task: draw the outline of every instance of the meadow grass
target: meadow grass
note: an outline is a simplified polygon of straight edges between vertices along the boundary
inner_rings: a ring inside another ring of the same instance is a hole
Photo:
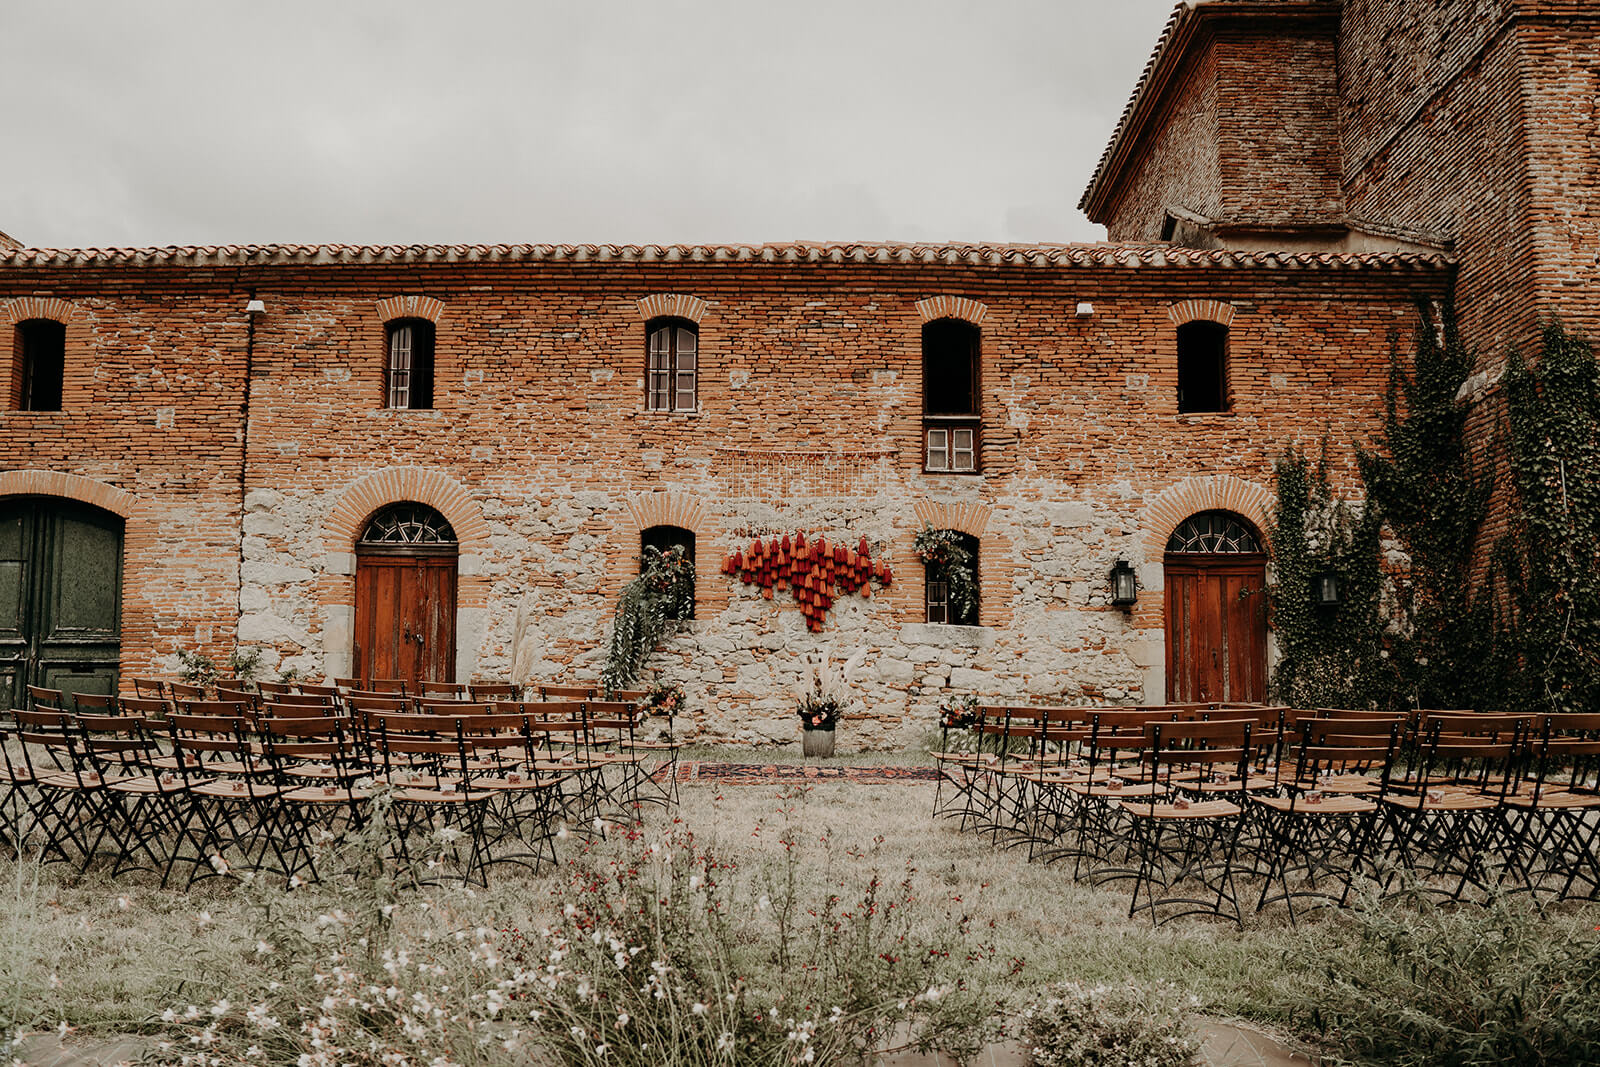
[[[901,912],[914,935],[936,943],[959,927],[967,943],[954,967],[992,1003],[997,1019],[1012,1015],[1049,983],[1167,982],[1195,996],[1208,1014],[1246,1018],[1280,1029],[1303,1030],[1318,1023],[1313,1009],[1330,979],[1323,964],[1356,937],[1349,914],[1327,913],[1290,928],[1281,912],[1247,915],[1243,931],[1229,923],[1185,919],[1155,929],[1147,919],[1128,919],[1126,890],[1073,884],[1066,867],[1027,862],[1025,849],[1006,850],[931,815],[933,783],[825,782],[806,786],[686,784],[677,809],[645,808],[642,833],[691,832],[696,846],[733,865],[749,892],[789,879],[843,898],[873,875],[904,888],[914,906]],[[43,867],[25,860],[0,863],[0,1019],[11,1029],[44,1030],[64,1022],[84,1034],[171,1034],[174,1026],[162,1013],[227,1000],[239,1005],[310,973],[284,958],[297,950],[315,953],[329,916],[372,903],[371,887],[360,880],[334,878],[293,890],[212,877],[185,889],[159,889],[148,875],[74,877],[59,864]],[[388,899],[397,906],[366,934],[390,947],[408,944],[466,975],[490,931],[535,930],[558,921],[571,885],[571,862],[627,865],[639,842],[616,831],[590,841],[574,835],[559,843],[565,867],[530,875],[497,868],[489,889],[431,888],[404,890]],[[1597,908],[1571,904],[1546,915],[1551,938],[1574,937],[1595,923]],[[768,755],[717,750],[716,755],[744,762],[776,762]]]

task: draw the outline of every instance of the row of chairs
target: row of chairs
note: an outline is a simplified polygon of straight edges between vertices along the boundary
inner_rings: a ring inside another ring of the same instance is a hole
[[[553,835],[558,824],[583,827],[649,800],[673,802],[675,745],[636,739],[636,706],[624,702],[554,701],[477,704],[407,699],[390,694],[256,694],[254,700],[179,700],[174,707],[153,697],[122,697],[114,713],[68,711],[46,693],[13,713],[0,797],[6,835],[16,850],[35,846],[44,860],[66,860],[86,869],[98,856],[109,856],[113,873],[136,868],[158,869],[165,884],[178,864],[188,864],[190,880],[207,875],[212,857],[293,877],[315,877],[310,842],[361,827],[370,801],[384,785],[393,854],[405,862],[418,857],[424,835],[437,829],[450,844],[462,877],[482,883],[495,862],[531,863],[554,856]]]
[[[970,727],[973,751],[953,751],[948,729],[935,810],[1000,843],[1027,846],[1031,858],[1070,863],[1074,877],[1098,884],[1127,878],[1133,885],[1130,915],[1146,909],[1157,919],[1198,911],[1241,919],[1239,880],[1256,878],[1256,907],[1287,903],[1347,904],[1357,877],[1422,888],[1458,899],[1503,888],[1556,898],[1600,895],[1596,842],[1600,811],[1595,768],[1600,755],[1600,715],[1494,715],[1455,710],[1396,713],[1250,706],[1176,705],[1157,708],[981,708]]]

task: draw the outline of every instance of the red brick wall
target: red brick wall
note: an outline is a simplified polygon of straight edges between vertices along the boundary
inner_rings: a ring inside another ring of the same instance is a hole
[[[1207,48],[1189,57],[1184,75],[1169,92],[1150,136],[1136,151],[1134,161],[1102,220],[1112,241],[1159,241],[1167,205],[1176,205],[1211,219],[1223,211],[1223,183],[1219,150],[1217,60],[1213,49]]]
[[[7,270],[0,279],[0,344],[11,343],[10,321],[38,316],[57,318],[66,323],[63,405],[61,412],[0,412],[0,444],[4,457],[0,490],[70,495],[125,515],[123,629],[124,675],[157,672],[177,647],[228,654],[237,617],[240,432],[247,328],[243,296],[230,272],[185,271],[141,272]],[[36,479],[29,471],[68,475],[89,481]],[[8,351],[0,361],[0,373],[9,379],[13,362]]]
[[[315,677],[348,665],[353,543],[369,514],[390,500],[417,499],[443,510],[461,538],[460,676],[594,677],[618,587],[633,571],[639,529],[666,517],[698,535],[698,619],[662,653],[663,671],[688,686],[708,733],[753,740],[789,729],[786,694],[809,651],[867,643],[873,712],[859,736],[883,743],[914,737],[919,713],[950,689],[1007,695],[1160,700],[1160,549],[1174,514],[1227,498],[1262,523],[1273,459],[1292,443],[1313,451],[1328,437],[1338,480],[1353,487],[1354,459],[1342,443],[1366,439],[1378,426],[1391,332],[1410,330],[1413,300],[1441,296],[1449,274],[1436,270],[795,265],[503,264],[250,267],[224,282],[204,269],[38,270],[21,287],[58,293],[86,312],[79,366],[94,367],[62,415],[0,417],[7,469],[42,468],[95,478],[130,492],[124,674],[159,669],[178,644],[227,655],[234,635]],[[807,634],[785,594],[768,602],[716,569],[749,522],[870,539],[899,577],[871,600],[841,598],[820,638]],[[935,297],[982,322],[983,474],[974,476],[921,473],[920,328]],[[843,496],[740,503],[729,448],[898,451]],[[922,579],[910,542],[925,520],[979,535],[983,630],[921,626]],[[700,325],[700,410],[686,414],[643,410],[644,319],[662,298],[695,309]],[[437,320],[436,410],[382,410],[383,300],[426,297]],[[1198,307],[1230,314],[1229,413],[1177,415],[1175,326]],[[255,327],[242,543],[238,479],[248,294],[267,304]],[[1106,572],[1118,557],[1140,564],[1147,591],[1131,614],[1105,604]]]
[[[1218,129],[1223,197],[1222,218],[1270,225],[1323,224],[1341,217],[1343,204],[1339,180],[1337,47],[1331,29],[1265,35],[1257,29],[1225,31],[1218,42]]]

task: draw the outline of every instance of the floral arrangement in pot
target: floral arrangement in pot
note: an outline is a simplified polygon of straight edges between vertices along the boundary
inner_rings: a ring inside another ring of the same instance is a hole
[[[969,694],[961,696],[951,695],[938,705],[940,725],[945,729],[964,729],[972,727],[977,722],[979,701],[975,695]]]
[[[797,713],[800,718],[806,755],[832,755],[834,731],[839,720],[852,710],[861,710],[861,705],[850,689],[851,680],[856,670],[866,658],[867,649],[857,650],[835,670],[831,653],[825,650],[813,661],[809,657],[801,688],[795,691]]]
[[[671,720],[684,707],[685,695],[682,685],[658,682],[647,693],[643,702],[644,713],[653,716],[664,716]]]

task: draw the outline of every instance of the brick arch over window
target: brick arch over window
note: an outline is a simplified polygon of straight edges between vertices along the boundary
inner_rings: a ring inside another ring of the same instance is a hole
[[[670,490],[657,492],[633,494],[626,499],[624,514],[607,546],[607,567],[602,589],[606,604],[613,606],[624,584],[637,574],[633,561],[639,555],[642,532],[654,526],[675,526],[689,531],[695,535],[695,594],[696,614],[701,618],[725,608],[730,598],[731,587],[728,582],[716,580],[720,575],[721,553],[732,550],[716,547],[709,533],[710,521],[701,496],[686,492]]]
[[[324,524],[324,544],[329,551],[350,552],[371,515],[387,505],[404,501],[413,501],[433,508],[443,514],[456,532],[462,555],[487,556],[490,550],[490,531],[476,504],[462,485],[441,472],[417,467],[393,467],[365,476],[349,486],[339,498]]]
[[[1200,512],[1214,510],[1232,511],[1250,521],[1262,535],[1264,543],[1268,536],[1273,495],[1267,488],[1229,475],[1186,478],[1158,494],[1146,507],[1144,537],[1145,559],[1149,561],[1161,560],[1170,535],[1185,519]]]
[[[72,303],[57,298],[25,297],[5,301],[4,323],[14,325],[33,319],[47,319],[66,325],[77,321],[81,316],[80,310]]]
[[[988,531],[993,508],[982,503],[958,503],[921,500],[914,503],[915,526],[897,544],[896,559],[891,561],[897,569],[895,585],[901,597],[898,604],[905,621],[921,622],[923,605],[920,579],[901,582],[901,576],[921,575],[921,567],[914,554],[913,539],[926,523],[936,529],[951,529],[975,538],[979,543],[979,581],[980,625],[1001,628],[1010,625],[1013,611],[1015,563],[1010,538]]]
[[[437,324],[444,315],[445,307],[444,302],[431,297],[411,295],[413,296],[394,296],[377,301],[376,307],[379,320],[386,323],[398,318],[417,318],[426,320]]]
[[[706,300],[688,294],[667,294],[663,293],[642,297],[637,300],[637,306],[641,319],[647,322],[659,318],[674,318],[685,319],[698,325],[707,313],[708,305]]]
[[[961,320],[976,326],[981,325],[989,310],[985,304],[968,298],[952,296],[936,296],[917,301],[915,305],[922,322],[927,323],[943,318],[952,318]]]
[[[22,331],[16,328],[26,322],[41,320],[59,323],[62,328],[63,363],[60,403],[63,409],[76,410],[86,406],[93,385],[94,365],[89,317],[83,308],[69,301],[57,298],[32,296],[0,301],[0,406],[18,406],[22,388],[20,380]]]
[[[1169,318],[1176,327],[1195,321],[1208,321],[1215,322],[1223,326],[1230,326],[1235,316],[1235,308],[1225,301],[1192,299],[1175,303],[1169,307]]]
[[[62,472],[33,469],[0,472],[0,497],[32,495],[61,497],[89,504],[113,513],[126,520],[132,517],[139,502],[137,497],[126,491],[98,480]]]

